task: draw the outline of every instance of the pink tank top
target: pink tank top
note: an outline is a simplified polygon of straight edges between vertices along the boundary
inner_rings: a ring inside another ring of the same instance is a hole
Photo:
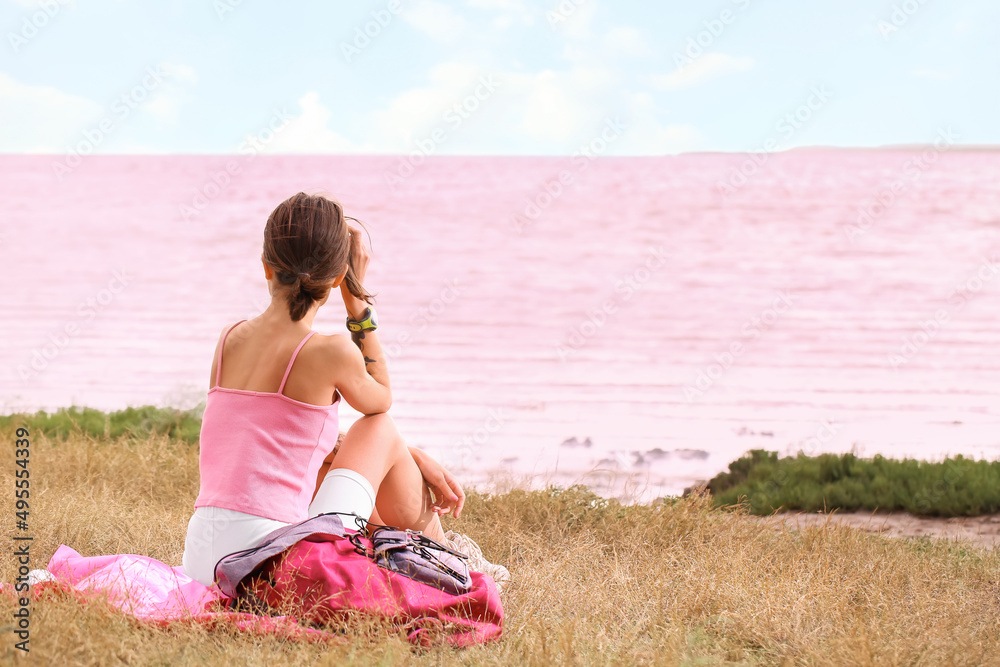
[[[222,370],[222,355],[226,337],[242,320],[226,331],[219,347],[215,386],[208,391],[200,435],[200,491],[194,507],[215,506],[294,524],[308,518],[308,508],[322,461],[335,445],[338,437],[338,412],[340,394],[331,406],[318,406],[291,399],[282,393],[291,368],[300,350],[315,331],[310,331],[294,350],[276,393],[234,389],[218,386]]]

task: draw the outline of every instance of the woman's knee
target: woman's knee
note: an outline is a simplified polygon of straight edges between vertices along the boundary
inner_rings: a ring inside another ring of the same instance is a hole
[[[352,430],[378,429],[383,430],[387,429],[398,432],[393,419],[388,413],[379,413],[370,415],[363,415],[354,422],[348,432]]]
[[[338,452],[333,460],[332,468],[349,468],[362,474],[370,480],[374,488],[378,489],[387,472],[394,468],[408,451],[402,438],[392,419],[384,414],[360,417],[348,430]]]
[[[398,454],[406,450],[404,441],[393,419],[386,413],[362,416],[349,428],[344,438],[345,447],[349,441],[363,442],[366,450],[371,452],[372,448],[384,449],[387,454]]]

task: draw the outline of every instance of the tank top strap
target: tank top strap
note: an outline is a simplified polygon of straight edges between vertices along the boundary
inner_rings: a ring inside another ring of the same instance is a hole
[[[291,357],[282,379],[277,393],[282,394],[289,374],[299,352],[304,345],[316,332],[311,330],[301,341],[295,349]]]
[[[220,383],[222,367],[222,359],[224,346],[229,333],[237,326],[246,320],[244,319],[230,326],[225,332],[219,345],[216,374],[215,379],[215,384],[217,387]]]

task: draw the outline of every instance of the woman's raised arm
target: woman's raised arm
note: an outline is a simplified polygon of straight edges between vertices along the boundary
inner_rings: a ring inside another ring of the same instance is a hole
[[[385,357],[376,330],[351,332],[352,345],[347,347],[339,343],[338,367],[342,369],[342,378],[338,378],[338,388],[351,406],[364,414],[374,414],[387,411],[391,405],[391,391]],[[363,284],[370,258],[362,241],[362,236],[358,227],[350,226],[350,266],[358,285]],[[352,294],[345,278],[340,284],[342,296],[348,316],[353,320],[361,322],[369,305],[365,301]]]
[[[381,347],[374,332],[367,332],[362,340],[364,352],[354,343],[342,336],[331,336],[334,355],[333,364],[339,371],[336,380],[336,387],[350,406],[365,415],[387,412],[391,405],[392,399],[388,376]]]

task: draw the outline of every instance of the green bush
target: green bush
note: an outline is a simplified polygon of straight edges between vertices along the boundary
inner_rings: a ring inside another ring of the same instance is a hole
[[[940,462],[889,459],[878,455],[868,460],[849,454],[798,455],[780,458],[776,452],[753,450],[730,464],[729,470],[716,476],[707,485],[716,505],[726,506],[746,502],[753,514],[766,515],[779,510],[817,511],[838,509],[846,511],[861,510],[904,511],[920,515],[948,517],[971,516],[1000,512],[1000,463],[966,458],[960,455]]]
[[[164,434],[172,438],[193,444],[198,442],[200,433],[202,406],[186,411],[170,408],[159,408],[152,406],[132,407],[109,413],[91,408],[72,407],[62,408],[51,414],[43,411],[32,414],[17,414],[0,417],[0,428],[6,429],[25,426],[33,432],[44,432],[51,440],[64,440],[73,434],[83,434],[98,438],[127,436],[142,440],[152,434]]]

